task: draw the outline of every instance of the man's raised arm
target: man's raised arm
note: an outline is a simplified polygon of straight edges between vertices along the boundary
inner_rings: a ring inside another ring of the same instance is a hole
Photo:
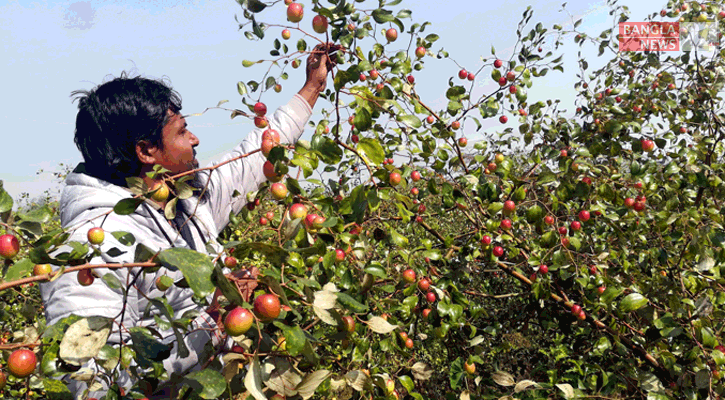
[[[264,129],[255,129],[237,146],[213,166],[260,149],[262,133],[268,128],[279,132],[281,144],[294,144],[300,137],[312,113],[312,109],[321,93],[326,87],[327,76],[332,67],[335,56],[327,54],[338,50],[338,46],[328,45],[317,45],[307,60],[306,81],[303,87],[292,99],[289,103],[277,109],[272,116],[268,117],[269,127]],[[228,224],[230,212],[238,213],[246,203],[246,193],[257,190],[258,186],[266,180],[261,168],[267,159],[260,151],[202,174],[202,182],[208,177],[209,204],[216,226],[217,234]],[[241,196],[233,197],[235,190],[239,192]]]

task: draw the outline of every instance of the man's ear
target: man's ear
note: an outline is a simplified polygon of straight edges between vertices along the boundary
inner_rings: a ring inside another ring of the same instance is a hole
[[[135,148],[137,156],[139,160],[143,164],[148,164],[152,165],[156,164],[160,161],[158,158],[160,151],[159,147],[146,140],[142,140],[137,143]]]

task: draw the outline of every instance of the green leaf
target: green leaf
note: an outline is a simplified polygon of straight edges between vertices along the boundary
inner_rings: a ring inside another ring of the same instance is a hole
[[[409,243],[408,238],[398,233],[395,229],[391,229],[390,232],[390,239],[392,243],[399,247],[403,248],[407,247]]]
[[[138,206],[144,202],[144,199],[141,197],[137,198],[128,198],[120,200],[114,207],[114,212],[119,215],[129,215],[133,213]]]
[[[48,340],[46,341],[52,343],[51,345],[44,348],[43,357],[40,364],[40,369],[45,376],[50,377],[56,377],[61,376],[65,374],[65,372],[58,369],[58,354],[60,345],[59,341],[53,340]]]
[[[348,197],[343,200],[339,211],[344,214],[351,214],[358,223],[362,222],[364,216],[368,206],[367,189],[362,185],[356,187]]]
[[[712,357],[715,362],[719,366],[725,365],[725,354],[723,353],[719,350],[714,350],[712,353]]]
[[[11,196],[1,187],[0,188],[0,213],[4,213],[8,211],[12,210],[13,202],[13,200]]]
[[[352,75],[346,71],[342,70],[341,70],[335,75],[334,82],[334,86],[336,91],[340,90],[346,83],[350,82],[354,79]]]
[[[441,252],[438,250],[425,250],[427,251],[423,251],[422,255],[424,258],[426,257],[434,261],[440,260],[442,257]]]
[[[624,128],[623,124],[615,120],[610,120],[606,122],[604,127],[607,132],[611,134],[612,133],[618,132]]]
[[[237,306],[243,306],[244,301],[236,287],[224,274],[221,267],[218,265],[214,265],[214,269],[212,273],[212,282],[222,293],[231,303]]]
[[[193,197],[194,189],[190,185],[185,182],[180,182],[176,181],[174,185],[176,191],[176,195],[179,199],[183,200]]]
[[[114,273],[110,272],[105,274],[102,277],[103,282],[110,288],[116,290],[120,290],[122,289],[122,285],[120,281],[115,275]]]
[[[576,155],[580,157],[591,157],[591,155],[588,149],[583,147],[576,151]]]
[[[706,346],[712,348],[718,345],[719,344],[717,338],[710,327],[703,327],[700,331],[700,332],[702,336],[702,343]]]
[[[619,308],[622,312],[628,312],[636,310],[646,305],[648,301],[645,297],[638,293],[631,293],[624,298],[620,303]]]
[[[150,299],[150,303],[159,310],[161,314],[165,317],[166,321],[170,323],[174,321],[174,311],[173,309],[165,297]],[[188,348],[184,342],[184,334],[177,324],[172,325],[175,337],[176,337],[178,352],[179,357],[183,358],[188,357],[190,353]]]
[[[463,104],[459,101],[455,100],[448,102],[447,111],[448,111],[450,115],[456,115],[458,111],[462,109],[463,108]]]
[[[397,120],[413,128],[418,128],[422,126],[422,124],[421,120],[414,115],[402,115],[398,114],[397,116]]]
[[[267,275],[258,280],[268,287],[271,291],[279,296],[281,302],[286,305],[291,307],[291,306],[284,290],[278,281],[272,276]],[[295,310],[292,311],[297,315]]]
[[[340,291],[337,295],[337,301],[347,309],[355,313],[362,313],[368,311],[368,306],[359,302],[349,295]]]
[[[538,176],[537,183],[542,185],[548,183],[552,182],[556,180],[557,180],[557,176],[553,173],[547,170],[547,171],[543,172]]]
[[[260,12],[266,8],[267,6],[266,4],[258,0],[246,0],[247,9],[251,12],[256,13]]]
[[[286,347],[287,352],[292,356],[296,356],[300,354],[304,348],[307,342],[307,339],[303,330],[299,326],[295,326],[291,328],[285,327],[284,332]]]
[[[602,355],[604,354],[612,348],[611,344],[608,338],[606,337],[600,337],[595,346],[594,345],[594,350],[596,355]]]
[[[172,248],[161,251],[156,259],[166,267],[181,271],[190,287],[198,297],[205,297],[213,292],[215,288],[211,280],[212,271],[214,267],[208,256],[190,249],[182,248]]]
[[[29,259],[25,258],[11,265],[8,269],[5,275],[3,280],[7,282],[17,280],[25,277],[30,275],[35,265],[36,264]]]
[[[383,148],[378,140],[367,138],[362,138],[357,145],[357,150],[364,156],[373,164],[381,164],[384,159],[385,153]]]
[[[499,202],[492,202],[494,203],[490,203],[487,209],[491,214],[494,214],[498,212],[503,209],[503,203]]]
[[[331,139],[325,136],[318,134],[314,134],[310,145],[311,150],[317,152],[326,164],[336,164],[340,162],[343,154],[341,148]]]
[[[450,100],[459,100],[463,97],[464,97],[466,93],[466,89],[462,86],[454,86],[449,88],[446,92],[446,97]]]
[[[136,247],[134,255],[134,262],[145,262],[149,260],[154,257],[156,253],[141,243],[139,243]]]
[[[383,24],[388,22],[392,22],[395,18],[392,14],[392,12],[387,10],[381,9],[375,9],[372,13],[372,15],[375,21],[379,24]]]
[[[400,10],[396,16],[396,18],[409,18],[411,15],[413,13],[409,10]]]
[[[401,384],[406,390],[407,392],[412,393],[414,390],[414,383],[411,377],[407,375],[403,375],[398,377],[398,379]]]
[[[263,39],[264,37],[264,31],[254,18],[252,18],[253,30],[253,32],[258,38]]]
[[[81,319],[82,317],[75,315],[71,314],[70,316],[64,318],[52,325],[47,327],[45,332],[42,337],[43,337],[43,343],[48,344],[54,342],[60,342],[69,326]]]
[[[194,394],[204,399],[215,399],[222,395],[226,389],[227,386],[224,378],[219,372],[209,368],[207,368],[202,370],[193,372],[185,376],[184,383],[187,384],[194,389]]]
[[[457,322],[461,316],[463,312],[463,308],[461,305],[442,302],[439,302],[437,309],[440,315],[443,317],[449,316],[451,322]]]
[[[460,382],[464,375],[463,362],[459,356],[451,363],[449,373],[449,378],[450,384],[452,389],[457,389]]]
[[[73,400],[73,396],[71,392],[68,388],[66,384],[60,380],[46,378],[43,381],[43,385],[44,391],[47,396],[48,400]]]
[[[612,303],[614,299],[620,295],[623,291],[624,290],[614,287],[608,287],[605,291],[601,296],[600,298],[601,300],[604,304],[608,304]]]
[[[266,257],[267,261],[275,265],[280,266],[287,258],[289,254],[286,250],[281,247],[266,243],[255,242],[251,243],[247,243],[241,244],[235,248],[244,252],[253,251],[260,253]]]
[[[269,76],[265,82],[265,89],[269,89],[275,86],[277,82],[276,83],[276,79],[272,76]]]
[[[115,231],[117,232],[112,232],[113,237],[117,240],[122,244],[126,246],[132,246],[135,242],[135,237],[131,234],[127,232],[119,231]]]
[[[377,263],[373,263],[366,267],[364,271],[367,273],[382,279],[386,279],[387,275],[386,271],[381,264]]]
[[[248,92],[248,90],[244,82],[240,81],[237,84],[237,88],[238,92],[241,96],[245,96]]]
[[[148,368],[152,366],[152,361],[162,361],[170,356],[173,344],[167,345],[156,339],[147,328],[141,327],[132,327],[128,329],[133,342],[132,347],[137,355],[136,360],[141,368]]]
[[[52,216],[52,212],[48,206],[44,204],[44,206],[36,208],[30,211],[26,214],[19,214],[18,216],[21,220],[40,223],[44,224],[48,222]]]
[[[625,111],[618,106],[613,106],[608,109],[614,113],[620,115],[625,115],[626,113]]]
[[[366,131],[370,129],[372,125],[372,118],[370,112],[365,108],[363,107],[356,110],[353,122],[355,128],[362,132]]]

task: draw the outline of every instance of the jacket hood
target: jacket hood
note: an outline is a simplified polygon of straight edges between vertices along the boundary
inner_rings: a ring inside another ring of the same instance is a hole
[[[85,173],[85,166],[82,162],[73,172],[67,175],[62,192],[60,202],[60,214],[62,226],[66,226],[73,221],[80,215],[90,209],[98,209],[102,212],[114,207],[120,200],[133,197],[133,195],[127,188],[116,185],[91,176]],[[148,213],[144,207],[138,207],[135,212],[142,215],[147,215]]]

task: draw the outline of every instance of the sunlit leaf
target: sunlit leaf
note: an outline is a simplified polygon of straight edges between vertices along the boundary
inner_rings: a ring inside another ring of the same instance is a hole
[[[60,344],[59,353],[60,358],[69,364],[79,366],[93,358],[106,343],[110,334],[112,325],[112,319],[101,317],[88,317],[80,320],[70,325],[66,331]]]
[[[385,334],[389,333],[398,328],[398,325],[393,325],[388,322],[384,319],[377,316],[372,316],[368,322],[368,326],[373,332],[381,334]]]

